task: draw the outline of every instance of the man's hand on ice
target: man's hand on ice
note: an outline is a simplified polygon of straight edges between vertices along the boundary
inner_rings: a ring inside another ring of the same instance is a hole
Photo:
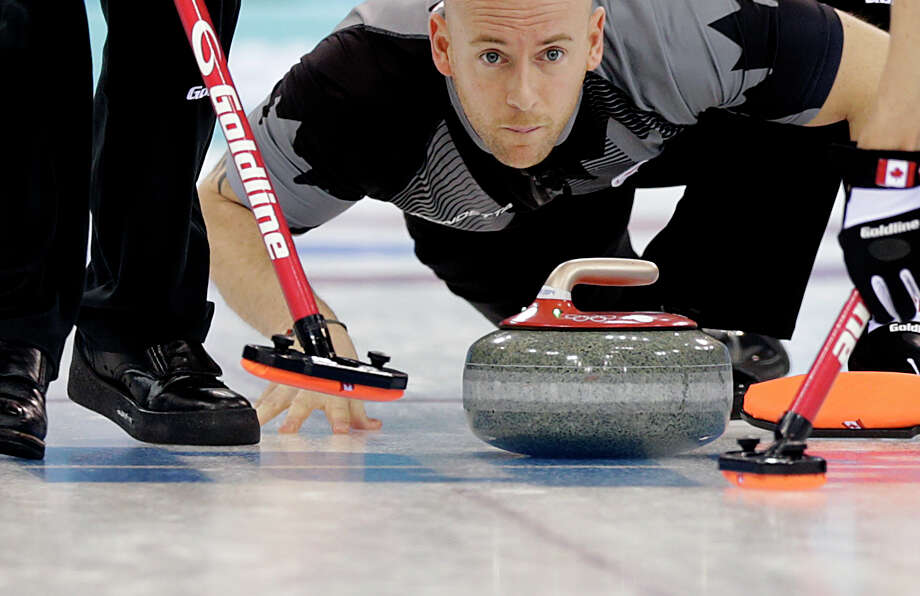
[[[367,416],[362,401],[328,395],[277,384],[271,384],[255,403],[260,425],[264,425],[286,410],[289,412],[278,432],[285,433],[296,433],[311,414],[318,410],[324,411],[334,434],[347,434],[351,429],[362,430],[380,430],[382,421]]]

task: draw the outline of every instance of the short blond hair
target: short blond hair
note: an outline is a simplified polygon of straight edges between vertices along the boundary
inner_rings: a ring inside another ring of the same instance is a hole
[[[446,18],[451,6],[457,3],[460,0],[444,0],[440,3],[444,5],[443,6],[445,18]],[[589,10],[589,15],[594,7],[594,0],[585,0]],[[499,2],[502,0],[495,0]]]

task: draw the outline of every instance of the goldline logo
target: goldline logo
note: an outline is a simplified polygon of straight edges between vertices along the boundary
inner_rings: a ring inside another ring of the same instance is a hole
[[[255,142],[248,135],[244,122],[245,117],[240,100],[233,86],[225,84],[209,85],[209,94],[220,125],[227,140],[229,150],[232,155],[269,254],[272,260],[289,257],[290,252],[280,229],[280,224],[273,206],[277,201],[266,172],[257,159]],[[214,72],[221,50],[216,34],[208,23],[198,20],[192,28],[193,50],[202,75],[206,78]]]
[[[188,91],[186,99],[190,101],[198,100],[209,96],[209,92],[207,88],[202,86],[194,86]]]
[[[208,23],[202,20],[198,20],[193,26],[192,31],[192,39],[194,40],[193,49],[198,64],[203,76],[209,76],[213,71],[217,61],[220,51],[220,45],[214,31]]]
[[[860,237],[863,239],[871,239],[894,235],[906,232],[920,230],[920,219],[916,219],[908,222],[899,221],[874,227],[866,226],[860,228]]]

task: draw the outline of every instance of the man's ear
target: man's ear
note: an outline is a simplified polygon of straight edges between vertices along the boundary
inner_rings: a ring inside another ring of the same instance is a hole
[[[596,69],[600,64],[602,60],[605,48],[604,29],[606,18],[606,13],[604,8],[598,7],[593,13],[590,18],[589,27],[589,49],[586,68],[589,71]]]
[[[433,13],[429,19],[429,36],[433,60],[438,71],[445,76],[452,76],[452,72],[449,53],[450,39],[445,18],[441,14]]]

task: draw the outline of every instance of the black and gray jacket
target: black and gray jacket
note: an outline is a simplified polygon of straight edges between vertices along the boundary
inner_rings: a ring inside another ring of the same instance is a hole
[[[285,75],[265,101],[251,113],[252,125],[291,229],[304,232],[325,223],[365,196],[392,203],[412,216],[461,230],[494,232],[510,225],[518,213],[536,208],[561,195],[581,196],[620,184],[644,162],[658,155],[665,144],[709,108],[722,108],[761,119],[796,124],[807,124],[824,104],[834,81],[842,54],[843,28],[834,10],[811,0],[598,0],[607,9],[606,48],[602,66],[586,75],[578,109],[547,160],[525,171],[504,166],[488,152],[466,118],[450,82],[433,65],[426,31],[432,0],[370,0],[355,8],[343,22]],[[228,168],[228,181],[238,196],[246,196],[233,168]]]

